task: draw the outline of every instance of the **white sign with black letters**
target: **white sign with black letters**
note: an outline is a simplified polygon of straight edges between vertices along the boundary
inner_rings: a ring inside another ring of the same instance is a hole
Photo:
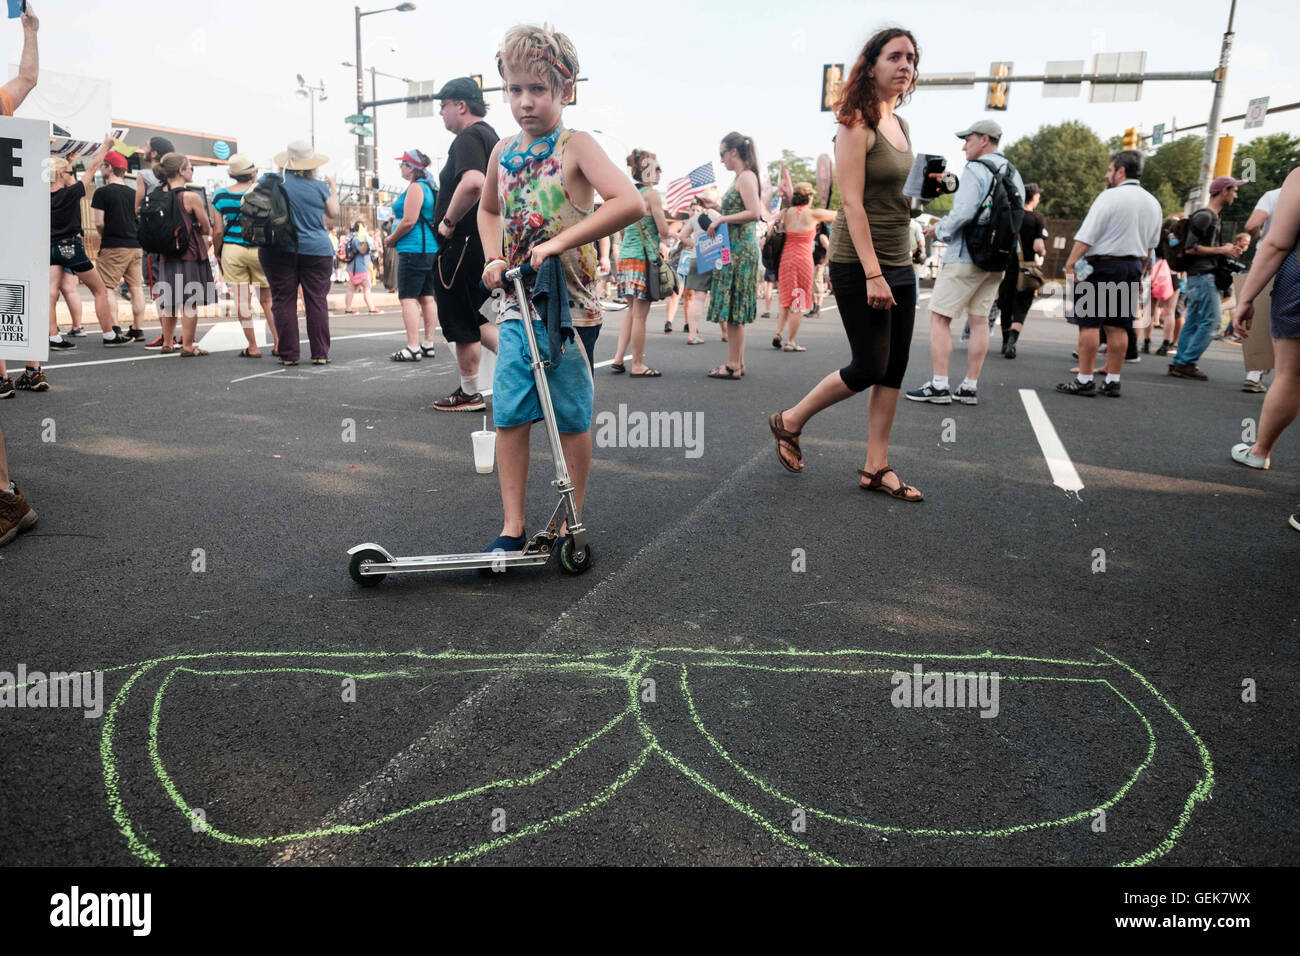
[[[48,173],[50,130],[49,121],[0,117],[0,221],[6,224],[0,231],[0,358],[8,362],[44,362],[48,357],[50,211]]]

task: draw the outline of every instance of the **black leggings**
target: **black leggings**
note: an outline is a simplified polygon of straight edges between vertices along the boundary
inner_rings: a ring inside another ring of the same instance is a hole
[[[1008,268],[998,290],[998,302],[1003,338],[1007,336],[1014,322],[1024,323],[1035,296],[1033,290],[1016,291],[1021,270],[1017,260],[1015,265]]]
[[[850,263],[831,262],[828,267],[839,312],[851,347],[851,362],[839,371],[844,384],[854,392],[860,392],[874,385],[897,389],[901,387],[907,366],[913,331],[917,298],[917,281],[912,266],[883,267],[884,276],[890,287],[896,305],[886,311],[868,306],[865,272],[859,262]]]

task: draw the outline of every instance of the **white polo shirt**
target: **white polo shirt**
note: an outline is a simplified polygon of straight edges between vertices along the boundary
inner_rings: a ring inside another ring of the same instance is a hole
[[[1088,255],[1133,256],[1144,259],[1159,241],[1163,215],[1159,202],[1134,180],[1125,180],[1117,186],[1108,188],[1095,199],[1073,239],[1091,246]]]

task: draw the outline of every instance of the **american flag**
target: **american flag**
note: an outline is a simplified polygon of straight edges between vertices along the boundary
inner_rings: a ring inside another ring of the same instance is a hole
[[[692,170],[689,175],[672,181],[666,187],[665,206],[669,215],[676,215],[686,210],[689,206],[691,200],[716,182],[713,172],[712,163],[708,162]]]

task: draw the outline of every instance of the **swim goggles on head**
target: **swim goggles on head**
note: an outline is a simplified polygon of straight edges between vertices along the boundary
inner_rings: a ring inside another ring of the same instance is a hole
[[[519,172],[529,160],[540,161],[552,156],[557,141],[564,128],[561,124],[547,137],[534,141],[530,146],[523,150],[518,149],[519,144],[522,134],[516,138],[509,148],[503,151],[499,158],[499,162],[503,167],[512,172]]]

